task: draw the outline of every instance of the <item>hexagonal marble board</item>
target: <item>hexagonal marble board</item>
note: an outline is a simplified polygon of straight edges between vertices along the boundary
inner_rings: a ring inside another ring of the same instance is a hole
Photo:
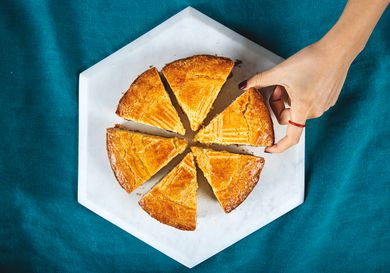
[[[152,127],[122,120],[115,115],[116,106],[123,93],[134,79],[151,65],[160,69],[167,63],[177,59],[198,54],[215,54],[243,62],[233,69],[233,75],[224,86],[204,124],[207,124],[215,114],[220,112],[242,92],[237,89],[237,84],[258,71],[263,71],[282,61],[281,58],[229,29],[194,9],[189,7],[185,9],[134,41],[80,74],[79,89],[79,160],[78,199],[79,203],[153,247],[186,266],[191,268],[226,248],[301,204],[304,199],[304,136],[298,145],[282,154],[264,154],[262,148],[228,146],[212,146],[217,149],[226,149],[232,151],[244,151],[263,156],[266,162],[258,184],[244,203],[229,214],[225,214],[214,196],[210,187],[199,170],[198,209],[196,232],[181,231],[159,223],[140,208],[138,204],[139,199],[176,164],[182,159],[185,153],[178,157],[132,194],[128,194],[120,187],[111,170],[106,151],[105,138],[105,129],[119,123],[129,128],[158,135],[171,136],[175,134]],[[280,139],[285,131],[285,126],[279,126],[273,115],[276,139]],[[187,131],[190,131],[187,120],[179,108],[180,115]],[[262,90],[266,98],[271,90]],[[194,133],[187,133],[186,138],[191,139]]]

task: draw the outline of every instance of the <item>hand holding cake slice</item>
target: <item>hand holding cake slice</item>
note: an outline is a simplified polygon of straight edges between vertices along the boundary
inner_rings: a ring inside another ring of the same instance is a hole
[[[196,169],[192,153],[188,153],[181,162],[147,193],[142,198],[139,202],[140,206],[152,217],[163,223],[182,230],[195,230],[196,226],[196,202],[197,178]]]
[[[255,146],[272,146],[274,142],[273,124],[267,107],[261,94],[256,89],[251,88],[240,96],[230,105],[218,115],[205,127],[199,131],[195,138],[196,141],[209,144],[213,143],[225,145],[234,144],[239,144]]]
[[[190,147],[195,156],[197,165],[202,171],[212,188],[214,193],[220,204],[226,213],[230,212],[241,204],[253,190],[259,179],[264,163],[264,158],[248,155],[231,153],[223,151],[218,151],[196,147]]]
[[[118,128],[108,128],[106,134],[106,143],[108,155],[112,170],[121,186],[129,193],[130,193],[149,179],[172,160],[176,156],[184,151],[187,146],[187,141],[177,138],[168,138],[149,135]]]

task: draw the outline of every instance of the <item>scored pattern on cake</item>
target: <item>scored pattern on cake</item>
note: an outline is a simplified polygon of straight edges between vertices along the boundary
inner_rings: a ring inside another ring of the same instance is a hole
[[[195,140],[200,142],[209,144],[213,143],[225,145],[234,144],[243,144],[255,146],[271,146],[274,142],[274,137],[273,126],[268,109],[261,94],[256,89],[251,88],[239,97],[230,105],[218,115],[205,127],[201,129],[195,137]]]
[[[183,152],[187,146],[187,141],[177,138],[168,138],[134,132],[119,128],[109,128],[106,133],[107,137],[107,151],[112,169],[120,185],[129,193],[130,193],[149,179],[179,154]]]
[[[166,65],[162,70],[162,72],[174,94],[180,106],[189,119],[190,124],[192,131],[197,131],[209,112],[223,85],[227,79],[234,65],[233,61],[227,58],[208,55],[199,55],[177,60]]]
[[[158,71],[154,66],[140,75],[130,86],[128,90],[121,99],[118,105],[116,112],[120,117],[156,127],[185,135],[185,130],[180,120],[178,113],[172,104],[168,94],[165,89],[160,77]]]
[[[229,213],[243,202],[252,191],[259,179],[261,171],[264,165],[264,158],[248,155],[240,154],[236,154],[224,151],[218,151],[197,147],[190,147],[195,156],[198,167],[200,168],[212,188],[215,195],[225,212]]]
[[[154,218],[163,223],[183,230],[195,230],[196,226],[196,206],[197,174],[193,156],[190,152],[180,163],[159,182],[147,193],[143,196],[139,203],[142,208]]]

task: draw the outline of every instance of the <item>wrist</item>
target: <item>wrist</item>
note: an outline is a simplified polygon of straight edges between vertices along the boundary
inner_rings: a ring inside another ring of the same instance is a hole
[[[349,0],[342,14],[336,24],[331,29],[319,42],[324,49],[325,47],[326,53],[332,54],[337,57],[352,62],[356,57],[364,48],[375,26],[388,4],[388,0]]]
[[[357,56],[364,48],[365,44],[358,42],[351,37],[347,34],[338,29],[336,24],[321,40],[318,41],[319,46],[326,52],[326,54],[334,58],[340,58],[348,62],[348,63],[352,63]]]

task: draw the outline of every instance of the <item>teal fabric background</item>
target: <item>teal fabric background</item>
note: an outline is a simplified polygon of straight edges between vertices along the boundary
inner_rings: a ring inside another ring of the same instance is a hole
[[[306,202],[301,206],[191,270],[186,268],[91,212],[77,203],[78,123],[78,74],[189,5],[283,57],[287,57],[303,47],[317,40],[335,23],[344,5],[343,1],[262,1],[154,1],[66,1],[2,0],[0,6],[0,122],[2,126],[0,135],[0,271],[13,272],[172,272],[390,272],[390,106],[389,102],[390,78],[390,10],[385,13],[374,32],[365,50],[353,63],[338,103],[322,117],[308,122],[306,133]]]

